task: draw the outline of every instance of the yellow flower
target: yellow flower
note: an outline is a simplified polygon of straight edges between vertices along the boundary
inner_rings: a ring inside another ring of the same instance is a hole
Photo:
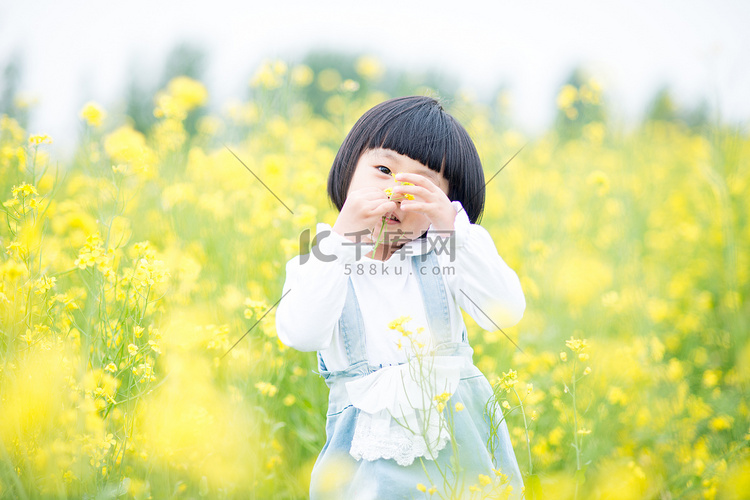
[[[450,393],[446,392],[444,392],[434,397],[435,401],[444,403],[450,399],[451,395]]]
[[[505,373],[504,371],[502,379],[498,382],[504,390],[511,390],[515,385],[518,381],[517,376],[517,372],[512,369]]]
[[[718,432],[719,431],[731,429],[732,425],[734,421],[733,417],[726,415],[719,415],[711,420],[709,423],[709,427],[714,431]]]
[[[300,87],[306,87],[310,85],[314,79],[314,72],[308,65],[301,64],[294,67],[291,72],[291,80],[294,85]]]
[[[272,384],[264,382],[259,382],[255,384],[255,388],[259,390],[262,394],[266,396],[271,397],[275,396],[278,391],[277,387]]]
[[[589,429],[581,428],[576,432],[580,435],[587,435],[591,433],[592,431]]]
[[[360,56],[355,63],[355,70],[361,77],[367,80],[375,80],[381,78],[385,70],[384,66],[377,58],[370,56]]]
[[[325,92],[329,92],[333,91],[338,88],[341,82],[341,77],[340,73],[336,70],[331,68],[326,68],[321,71],[318,75],[317,82],[320,89]]]
[[[90,126],[95,127],[99,127],[106,115],[105,111],[95,102],[88,102],[83,107],[80,112],[80,117],[86,121]]]
[[[30,143],[38,146],[40,144],[46,143],[47,144],[51,144],[52,140],[49,136],[45,135],[33,135],[29,137],[29,141]]]
[[[586,182],[587,182],[587,185],[594,186],[597,190],[597,194],[601,196],[605,195],[609,190],[610,184],[608,176],[604,172],[597,170],[588,175]]]
[[[496,476],[500,478],[501,483],[505,483],[507,481],[507,477],[506,475],[502,473],[500,469],[493,469],[493,473],[494,472]]]
[[[128,345],[128,351],[131,356],[135,356],[138,352],[138,348],[136,345],[131,343],[131,344]]]
[[[573,352],[580,353],[584,351],[584,350],[588,348],[587,339],[575,339],[572,335],[571,338],[565,341],[567,347],[571,349]]]
[[[38,195],[36,188],[32,185],[24,183],[19,186],[14,186],[12,189],[12,193],[13,197],[17,199],[19,195],[23,197],[26,197],[30,195]]]
[[[107,371],[114,373],[117,369],[117,366],[112,362],[110,362],[110,363],[106,365],[104,369]]]
[[[589,375],[591,372],[592,371],[590,367],[586,367],[583,373],[585,375]]]
[[[341,90],[345,92],[356,92],[360,87],[359,83],[355,81],[350,79],[347,79],[342,82],[341,86]]]
[[[45,295],[51,288],[55,286],[56,282],[56,278],[54,277],[50,278],[45,275],[37,280],[35,284],[37,290],[34,292],[38,295]]]
[[[459,411],[463,411],[465,408],[465,407],[462,403],[459,402],[455,404],[455,410],[461,412]]]
[[[148,343],[152,350],[158,354],[161,354],[161,351],[156,341],[152,340],[149,340]]]
[[[172,79],[168,85],[167,90],[180,104],[182,108],[188,111],[200,106],[204,105],[208,98],[208,93],[204,85],[200,82],[185,76],[179,76]]]
[[[416,487],[420,492],[426,492],[427,490],[426,486],[421,483],[418,483]]]
[[[486,487],[488,485],[492,482],[488,475],[480,474],[478,475],[479,482],[482,487]]]
[[[450,393],[445,392],[443,393],[438,395],[433,398],[435,402],[436,400],[437,405],[436,405],[438,412],[442,413],[445,407],[447,401],[450,399],[451,395]]]
[[[411,316],[406,315],[408,316],[401,316],[392,321],[387,325],[389,329],[402,331],[403,330],[399,328],[403,326],[403,324],[408,322],[412,320]]]
[[[557,97],[557,104],[560,109],[566,109],[571,107],[575,102],[578,97],[578,90],[573,86],[569,84],[563,86],[559,93]]]
[[[390,198],[393,196],[393,188],[389,187],[384,189],[385,194]],[[402,195],[404,199],[409,200],[414,200],[414,196],[410,194],[406,193]],[[396,181],[401,185],[410,186],[414,186],[414,184],[409,182],[403,181],[404,182]],[[391,176],[395,178],[396,173],[391,173]],[[396,198],[396,202],[400,199]]]

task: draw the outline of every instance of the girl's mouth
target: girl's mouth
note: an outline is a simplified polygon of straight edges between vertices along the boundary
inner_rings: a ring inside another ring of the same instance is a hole
[[[390,213],[385,215],[385,219],[388,224],[396,224],[400,222],[400,221],[394,214]]]

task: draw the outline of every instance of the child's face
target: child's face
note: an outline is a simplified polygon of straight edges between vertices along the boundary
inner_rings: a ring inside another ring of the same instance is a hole
[[[392,150],[379,148],[365,151],[359,159],[352,177],[347,196],[353,191],[365,187],[374,186],[384,190],[397,184],[392,175],[404,172],[422,175],[431,181],[447,195],[449,185],[443,175],[430,169],[419,162]],[[390,233],[403,232],[400,243],[418,238],[430,227],[430,221],[423,213],[415,211],[406,212],[401,210],[400,202],[394,198],[398,208],[392,213],[399,221],[388,220],[386,230]]]

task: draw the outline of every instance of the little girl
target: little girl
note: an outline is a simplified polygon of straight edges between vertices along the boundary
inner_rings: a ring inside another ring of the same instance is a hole
[[[461,310],[465,310],[484,330],[515,326],[525,311],[525,300],[517,275],[499,256],[490,234],[476,223],[483,211],[485,190],[483,170],[474,144],[463,127],[431,97],[402,97],[383,102],[364,114],[349,133],[336,156],[328,180],[328,194],[340,213],[334,225],[317,224],[317,243],[309,255],[292,258],[287,264],[284,292],[275,320],[280,341],[301,351],[317,351],[319,370],[330,389],[325,444],[311,473],[311,499],[380,499],[423,498],[438,493],[437,498],[521,498],[522,480],[502,414],[492,397],[492,386],[473,363]]]

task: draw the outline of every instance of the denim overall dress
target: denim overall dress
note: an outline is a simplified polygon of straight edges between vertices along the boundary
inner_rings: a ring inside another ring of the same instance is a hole
[[[433,249],[426,254],[411,256],[413,271],[418,278],[436,356],[465,357],[456,388],[446,405],[451,411],[453,426],[452,442],[439,451],[435,460],[418,458],[406,467],[391,459],[355,459],[350,452],[360,410],[353,404],[346,387],[347,382],[354,381],[387,367],[369,365],[367,358],[365,330],[357,298],[350,278],[344,307],[338,324],[348,360],[348,367],[340,371],[327,371],[319,351],[318,356],[319,370],[330,390],[326,426],[326,442],[312,470],[310,492],[311,500],[366,500],[377,499],[388,500],[422,498],[426,495],[416,488],[419,483],[428,489],[434,486],[446,498],[521,498],[523,483],[504,419],[496,426],[493,451],[487,451],[490,428],[486,408],[493,391],[486,378],[471,362],[473,350],[469,346],[465,327],[460,343],[451,339],[449,296],[439,273],[432,272],[439,265]],[[480,474],[497,481],[496,470],[505,474],[512,489],[510,494],[483,496],[491,486],[478,493],[483,487]],[[464,406],[460,411],[453,411],[457,402]],[[496,415],[502,415],[497,407]],[[447,482],[443,479],[447,472]]]

